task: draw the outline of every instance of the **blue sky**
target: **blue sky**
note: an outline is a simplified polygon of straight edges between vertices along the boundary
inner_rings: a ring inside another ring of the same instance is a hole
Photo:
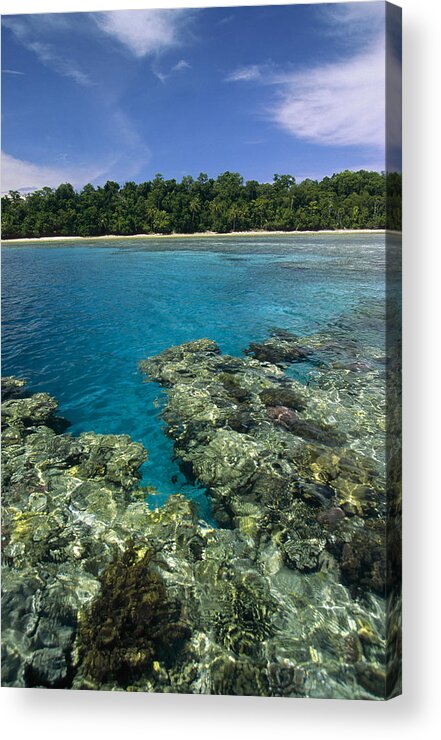
[[[384,2],[166,10],[146,10],[2,16],[2,191],[13,189],[27,190],[68,181],[79,187],[87,182],[101,183],[108,179],[145,181],[159,172],[168,178],[204,172],[213,177],[226,170],[239,171],[247,179],[271,181],[275,172],[315,178],[346,169],[384,169],[384,101],[385,75]],[[392,73],[399,77],[398,55],[391,53]]]

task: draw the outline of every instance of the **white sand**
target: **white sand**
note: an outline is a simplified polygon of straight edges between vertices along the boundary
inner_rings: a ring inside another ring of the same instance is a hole
[[[155,239],[184,239],[217,237],[215,238],[242,237],[286,236],[323,235],[325,234],[336,235],[400,233],[381,229],[340,229],[338,230],[300,231],[248,231],[221,233],[213,232],[206,232],[190,234],[180,234],[174,233],[166,235],[160,234],[113,235],[83,237],[77,236],[60,236],[36,238],[24,238],[3,240],[3,245],[21,243],[78,241],[83,242],[106,240]]]

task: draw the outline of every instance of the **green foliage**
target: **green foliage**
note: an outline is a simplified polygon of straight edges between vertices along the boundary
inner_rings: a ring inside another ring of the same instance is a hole
[[[155,660],[174,660],[180,642],[189,637],[191,632],[181,619],[181,607],[178,601],[169,597],[162,579],[153,566],[154,551],[150,549],[144,551],[132,545],[109,564],[100,577],[101,589],[100,595],[80,618],[77,642],[78,659],[83,672],[99,683],[116,681],[124,688],[151,671]]]
[[[199,233],[205,231],[225,232],[255,229],[297,231],[304,230],[359,228],[401,229],[401,175],[396,173],[384,174],[362,170],[356,172],[346,171],[318,181],[307,179],[298,184],[291,175],[276,174],[272,183],[260,183],[254,180],[245,182],[239,173],[225,172],[213,180],[202,172],[196,180],[190,176],[183,177],[181,181],[167,180],[159,173],[152,181],[139,184],[127,181],[122,187],[115,182],[109,181],[103,186],[86,185],[77,193],[70,184],[61,184],[57,189],[45,188],[23,196],[15,190],[2,198],[2,233],[4,239],[76,235],[91,236],[111,234],[126,235],[138,233]]]

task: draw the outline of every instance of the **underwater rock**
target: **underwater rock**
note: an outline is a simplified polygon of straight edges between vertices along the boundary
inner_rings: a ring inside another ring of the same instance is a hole
[[[36,426],[48,423],[53,417],[58,405],[56,401],[48,393],[37,393],[28,398],[13,398],[6,400],[2,403],[2,426],[3,424],[13,427],[24,428]]]
[[[65,688],[67,684],[68,674],[69,669],[67,657],[57,648],[45,648],[36,650],[33,654],[31,661],[27,669],[27,686],[41,686],[53,688]]]
[[[269,362],[278,365],[284,365],[298,362],[302,362],[308,359],[312,351],[300,343],[300,338],[285,330],[280,329],[273,331],[272,337],[262,342],[252,342],[246,350],[245,348],[245,354],[250,354],[258,360],[262,362]]]
[[[289,430],[294,429],[296,424],[298,420],[297,416],[293,410],[285,406],[278,406],[274,407],[270,406],[267,409],[268,417],[285,428]]]
[[[200,453],[192,456],[192,465],[197,478],[202,483],[209,487],[215,485],[220,488],[234,486],[237,482],[242,485],[247,483],[256,469],[257,462],[264,451],[263,447],[249,435],[241,434],[232,430],[220,429],[216,433]]]
[[[227,392],[228,396],[234,399],[240,403],[251,400],[251,394],[250,390],[242,385],[239,378],[232,372],[222,372],[218,374],[217,379],[224,387]]]
[[[301,395],[292,388],[286,386],[281,383],[277,386],[273,386],[265,389],[260,393],[260,398],[266,407],[287,407],[295,411],[303,411],[306,406],[305,400]]]
[[[208,693],[216,695],[253,696],[266,696],[270,695],[268,682],[263,665],[257,664],[251,660],[244,658],[233,658],[225,654],[221,654],[212,660],[210,667],[210,680]]]
[[[303,498],[309,502],[316,502],[326,508],[329,508],[335,495],[334,489],[327,485],[314,482],[301,482],[299,485],[299,489]],[[321,523],[325,523],[318,518],[317,518]]]
[[[340,564],[343,583],[349,587],[353,593],[360,593],[368,590],[385,596],[386,590],[386,529],[383,522],[379,520],[368,520],[361,522],[358,518],[350,519],[346,518],[336,525],[336,530],[339,535],[332,548]]]
[[[387,678],[385,672],[378,667],[374,667],[364,662],[359,662],[356,667],[357,671],[357,679],[362,686],[374,696],[382,698],[386,695],[386,682]]]
[[[331,487],[338,501],[339,507],[349,516],[359,515],[376,517],[380,514],[385,515],[385,497],[384,482],[371,459],[345,447],[330,451],[318,450],[312,447],[304,449],[305,457],[303,463],[310,471],[313,478],[320,483]]]
[[[309,571],[319,569],[319,557],[326,547],[327,543],[327,536],[326,532],[315,519],[314,510],[301,500],[293,500],[287,509],[281,509],[279,521],[280,529],[277,536],[282,543],[282,550],[286,564],[294,567],[301,571]]]
[[[165,385],[176,382],[179,378],[180,382],[185,382],[186,377],[192,377],[192,371],[194,366],[198,364],[201,360],[210,358],[221,353],[218,346],[215,342],[208,339],[201,339],[170,348],[155,357],[142,361],[139,366],[141,370],[152,379]]]
[[[147,452],[140,443],[134,442],[126,435],[99,435],[95,433],[83,433],[78,437],[79,452],[76,465],[74,464],[70,472],[73,476],[83,479],[103,479],[113,484],[118,485],[125,489],[130,489],[140,479],[139,468],[147,459]]]
[[[337,507],[333,507],[327,510],[321,512],[317,516],[318,522],[322,524],[327,526],[330,531],[334,530],[338,522],[345,517],[345,513],[341,508]]]
[[[16,378],[12,376],[5,376],[1,378],[1,396],[2,402],[15,398],[23,396],[23,390],[26,385],[26,380]]]
[[[286,660],[282,662],[271,662],[268,666],[267,672],[268,684],[268,691],[271,696],[282,697],[301,697],[305,696],[305,689],[306,673],[301,667],[297,666],[292,662]]]
[[[266,342],[258,343],[251,343],[245,351],[246,354],[250,354],[256,359],[262,362],[267,362],[282,366],[291,363],[305,361],[308,357],[308,353],[288,343],[282,343],[276,340],[267,340]]]
[[[331,446],[341,445],[345,439],[343,435],[337,433],[334,429],[325,426],[321,426],[309,420],[300,418],[296,412],[289,408],[284,406],[278,406],[274,407],[268,406],[267,411],[268,417],[275,423],[308,441],[316,441],[323,444]]]

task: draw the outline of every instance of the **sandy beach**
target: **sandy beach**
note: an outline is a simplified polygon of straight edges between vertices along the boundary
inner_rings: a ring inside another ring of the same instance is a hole
[[[335,235],[372,234],[385,233],[398,234],[399,232],[381,229],[341,229],[339,230],[297,231],[239,231],[224,233],[212,232],[190,233],[153,234],[117,235],[90,236],[86,237],[76,236],[59,236],[49,237],[12,239],[2,240],[2,244],[6,245],[11,244],[49,242],[56,242],[75,241],[82,242],[116,240],[165,239],[183,239],[206,238],[254,237],[275,236],[290,236]]]

